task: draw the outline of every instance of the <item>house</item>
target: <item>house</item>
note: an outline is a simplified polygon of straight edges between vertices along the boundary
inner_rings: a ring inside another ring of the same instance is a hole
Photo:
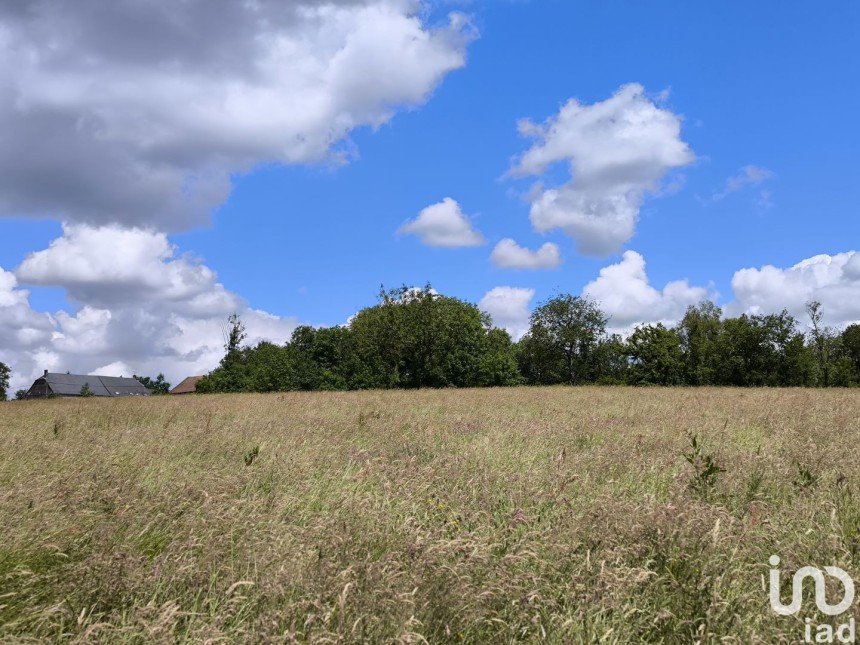
[[[27,393],[26,398],[36,398],[53,396],[68,397],[81,396],[85,386],[91,395],[101,397],[148,396],[151,392],[138,381],[132,378],[92,375],[76,375],[68,373],[49,373],[46,369],[44,375],[34,381]]]
[[[173,395],[193,394],[196,390],[197,383],[204,377],[202,376],[191,376],[186,378],[173,388],[169,393]]]

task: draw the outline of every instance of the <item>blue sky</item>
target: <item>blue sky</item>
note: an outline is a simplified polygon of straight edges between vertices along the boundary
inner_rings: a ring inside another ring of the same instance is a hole
[[[116,207],[117,215],[88,215],[92,194],[118,184],[112,177],[86,185],[87,196],[62,192],[45,208],[38,183],[4,201],[0,181],[0,267],[15,277],[15,290],[27,290],[27,305],[36,315],[77,314],[83,307],[125,313],[132,305],[106,296],[96,278],[68,277],[45,256],[28,266],[21,263],[64,235],[61,224],[142,229],[168,235],[176,254],[154,251],[162,264],[190,255],[215,274],[223,289],[254,308],[287,320],[329,325],[342,323],[359,308],[373,303],[379,285],[432,283],[436,290],[477,302],[497,286],[535,290],[528,306],[559,291],[578,293],[606,267],[624,262],[624,251],[635,251],[645,262],[648,284],[660,292],[667,283],[684,279],[738,311],[765,307],[779,300],[786,279],[798,293],[785,294],[789,309],[822,286],[832,288],[834,303],[857,294],[850,270],[822,282],[805,274],[753,275],[742,295],[733,291],[732,280],[738,270],[769,265],[786,272],[803,259],[849,253],[858,248],[860,183],[855,180],[860,136],[855,117],[860,107],[860,9],[852,2],[778,2],[732,3],[560,1],[441,3],[419,9],[399,0],[377,0],[419,23],[425,34],[448,28],[460,39],[441,43],[450,57],[429,72],[424,86],[402,90],[404,100],[339,132],[329,150],[348,150],[348,161],[339,164],[329,156],[286,160],[263,150],[226,167],[233,189],[205,202],[199,215],[157,219]],[[696,158],[666,170],[644,198],[632,238],[597,256],[580,253],[569,234],[558,228],[539,233],[529,217],[535,182],[558,188],[571,179],[567,162],[556,163],[545,173],[513,178],[509,172],[534,142],[517,132],[520,118],[539,123],[556,116],[570,98],[585,106],[605,102],[629,82],[643,85],[648,103],[680,123],[679,139]],[[8,338],[6,350],[27,371],[38,370],[38,351],[73,369],[151,369],[173,360],[174,377],[187,368],[201,369],[212,354],[179,360],[177,347],[149,355],[145,349],[102,345],[90,351],[82,341],[70,350],[35,342],[24,352]],[[445,197],[452,197],[486,244],[456,248],[426,246],[418,236],[398,234],[399,227]],[[504,237],[533,250],[550,241],[564,260],[557,268],[538,270],[500,268],[490,261],[491,250]],[[7,85],[27,98],[24,110],[46,95],[66,106],[79,99],[56,99],[65,70],[54,69],[38,92],[17,82],[10,62]],[[221,153],[212,135],[175,163],[185,173],[210,167]],[[101,70],[93,91],[131,80],[155,60],[135,67]],[[50,15],[28,21],[5,15],[11,30],[50,29]],[[107,125],[132,129],[149,123],[145,106]],[[107,114],[104,104],[81,99],[69,109],[77,117]],[[469,25],[446,28],[451,11],[464,15]],[[151,291],[129,284],[143,310]],[[78,250],[82,263],[103,249],[93,245]],[[840,312],[835,324],[860,317],[857,309]],[[184,102],[166,97],[172,111],[182,112]],[[619,327],[649,314],[637,309]],[[136,186],[128,189],[128,203],[139,203]],[[54,320],[51,324],[68,338],[73,333]],[[170,128],[195,128],[192,118]],[[87,160],[87,148],[67,165]],[[25,118],[9,109],[8,123]],[[32,161],[35,177],[46,160]],[[380,79],[398,77],[384,66]],[[57,140],[58,155],[63,162],[63,140]],[[652,319],[670,320],[675,310]],[[282,122],[272,119],[272,137]],[[71,53],[84,45],[70,40]],[[396,67],[396,54],[383,62]]]
[[[720,294],[731,295],[730,279],[737,268],[766,264],[789,265],[814,254],[844,252],[860,235],[860,220],[850,205],[860,203],[860,182],[853,181],[860,144],[860,128],[853,127],[860,104],[860,92],[850,79],[860,71],[857,9],[846,3],[824,12],[808,3],[738,3],[729,11],[715,4],[667,2],[546,2],[490,2],[470,7],[482,36],[470,46],[468,65],[445,79],[426,106],[400,115],[379,130],[354,133],[360,158],[343,168],[269,168],[237,180],[231,199],[216,215],[212,228],[174,237],[182,249],[202,254],[227,286],[244,294],[254,305],[276,313],[297,314],[318,323],[337,323],[372,300],[379,284],[432,282],[439,290],[476,301],[498,282],[533,287],[544,297],[557,290],[578,292],[606,261],[575,256],[561,231],[544,236],[532,231],[522,198],[530,182],[503,179],[512,158],[528,146],[515,130],[518,118],[548,118],[568,97],[590,102],[606,99],[623,83],[640,82],[651,92],[671,89],[669,105],[684,118],[684,137],[699,157],[679,194],[647,201],[636,237],[626,246],[643,253],[655,284],[686,277],[699,285],[713,280]],[[398,226],[427,205],[449,195],[457,200],[491,242],[508,236],[530,246],[555,240],[567,256],[559,270],[536,273],[495,269],[484,247],[451,250],[424,247],[416,240],[393,235]],[[754,191],[743,191],[705,207],[698,201],[722,189],[727,178],[749,163],[774,171],[772,208],[760,208]]]

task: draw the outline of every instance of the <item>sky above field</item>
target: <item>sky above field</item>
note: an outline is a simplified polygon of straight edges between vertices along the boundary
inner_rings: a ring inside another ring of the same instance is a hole
[[[516,338],[526,329],[529,312],[538,302],[560,292],[589,295],[601,303],[616,331],[644,322],[673,323],[690,304],[711,297],[730,315],[787,310],[801,318],[806,301],[818,298],[833,326],[860,320],[860,126],[860,6],[853,2],[758,1],[749,3],[514,1],[310,0],[231,2],[13,0],[0,4],[0,360],[13,368],[13,387],[24,387],[43,370],[124,375],[165,373],[172,380],[212,370],[222,354],[222,326],[230,312],[241,313],[252,341],[285,341],[297,324],[336,325],[375,301],[380,286],[431,284],[438,291],[477,303]]]

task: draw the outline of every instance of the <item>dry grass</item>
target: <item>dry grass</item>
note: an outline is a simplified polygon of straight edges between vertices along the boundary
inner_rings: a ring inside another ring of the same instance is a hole
[[[787,570],[807,564],[836,565],[860,573],[860,478],[855,451],[860,433],[860,396],[854,391],[686,389],[519,388],[498,390],[287,394],[154,398],[147,400],[62,400],[0,404],[0,638],[5,640],[150,641],[426,641],[677,642],[725,640],[738,643],[798,641],[803,619],[776,617],[769,609],[764,583],[770,553],[779,553]],[[713,485],[694,486],[693,469],[682,456],[690,451],[689,431],[697,434],[722,468]]]

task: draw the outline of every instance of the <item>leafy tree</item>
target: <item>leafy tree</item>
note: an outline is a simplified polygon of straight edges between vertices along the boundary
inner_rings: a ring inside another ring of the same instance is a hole
[[[855,369],[860,373],[860,324],[851,324],[844,329],[842,333],[842,339],[843,347],[847,356],[851,359]]]
[[[484,384],[482,378],[498,380],[500,375],[493,376],[484,355],[487,350],[499,351],[503,346],[497,335],[489,336],[490,320],[475,305],[436,293],[428,285],[422,289],[401,288],[380,292],[380,304],[360,311],[350,323],[357,360],[354,382],[360,387],[466,387]]]
[[[80,390],[79,394],[80,396],[85,398],[94,396],[94,395],[89,387],[88,383],[85,383]]]
[[[5,363],[0,362],[0,401],[5,401],[7,398],[7,390],[9,386],[9,382],[11,371],[9,367]]]
[[[238,314],[234,313],[228,317],[226,326],[223,330],[225,341],[225,349],[226,353],[222,362],[228,363],[239,359],[241,352],[242,344],[247,337],[246,328]]]
[[[820,301],[809,301],[806,306],[806,311],[809,316],[811,325],[810,338],[817,359],[821,385],[828,387],[830,383],[831,354],[833,331],[823,325],[823,314]]]
[[[711,301],[703,301],[697,305],[689,307],[676,328],[685,365],[685,382],[694,385],[706,385],[713,382],[714,356],[715,343],[721,329],[722,310]]]
[[[343,390],[351,387],[356,363],[350,330],[344,327],[316,328],[308,326],[301,326],[295,330],[287,349],[295,375],[295,388],[305,390]]]
[[[297,385],[296,370],[287,347],[268,342],[261,342],[254,348],[245,352],[245,361],[243,367],[243,388],[249,391],[261,392],[284,391],[298,389]],[[239,366],[235,365],[230,369],[237,370]]]
[[[630,363],[626,343],[620,335],[613,334],[598,343],[595,358],[596,371],[594,375],[596,383],[607,385],[619,385],[627,382]]]
[[[810,356],[803,342],[803,336],[796,329],[797,321],[785,311],[779,314],[743,316],[723,321],[720,332],[714,344],[714,384],[741,386],[780,386],[809,384],[812,378]]]
[[[849,382],[856,384],[860,383],[860,324],[852,324],[845,328],[841,335],[841,341],[842,355],[844,356],[849,374]]]
[[[223,329],[225,354],[218,367],[199,381],[195,390],[202,393],[213,392],[239,392],[247,390],[247,375],[246,364],[249,350],[241,345],[247,337],[246,329],[238,314],[232,314]]]
[[[490,328],[490,319],[474,305],[435,293],[429,286],[422,289],[401,288],[381,291],[379,304],[360,311],[346,327],[316,328],[305,326],[298,327],[284,347],[264,342],[252,348],[241,347],[244,329],[236,317],[231,317],[225,337],[225,356],[218,367],[198,383],[197,390],[203,392],[271,391],[286,390],[334,390],[366,388],[504,385],[520,382],[513,347],[507,332]]]
[[[629,382],[638,385],[677,385],[683,383],[685,366],[679,338],[677,334],[659,324],[638,326],[627,342],[627,351],[630,357]]]
[[[505,386],[516,385],[522,382],[517,365],[516,357],[514,351],[514,346],[507,331],[496,328],[491,328],[486,332],[485,346],[480,358],[478,373],[478,385],[485,386]]]
[[[519,349],[519,364],[528,382],[545,384],[560,383],[574,384],[591,379],[597,371],[597,350],[605,335],[605,328],[608,318],[590,298],[562,294],[540,304],[531,315],[529,332],[525,336]]]
[[[149,378],[151,377],[133,375],[133,377],[137,380],[155,395],[161,395],[168,394],[170,390],[171,384],[165,380],[164,374],[159,373],[155,379]]]
[[[28,391],[23,389],[21,389],[16,391],[15,395],[15,399],[18,400],[23,400],[27,398]]]

